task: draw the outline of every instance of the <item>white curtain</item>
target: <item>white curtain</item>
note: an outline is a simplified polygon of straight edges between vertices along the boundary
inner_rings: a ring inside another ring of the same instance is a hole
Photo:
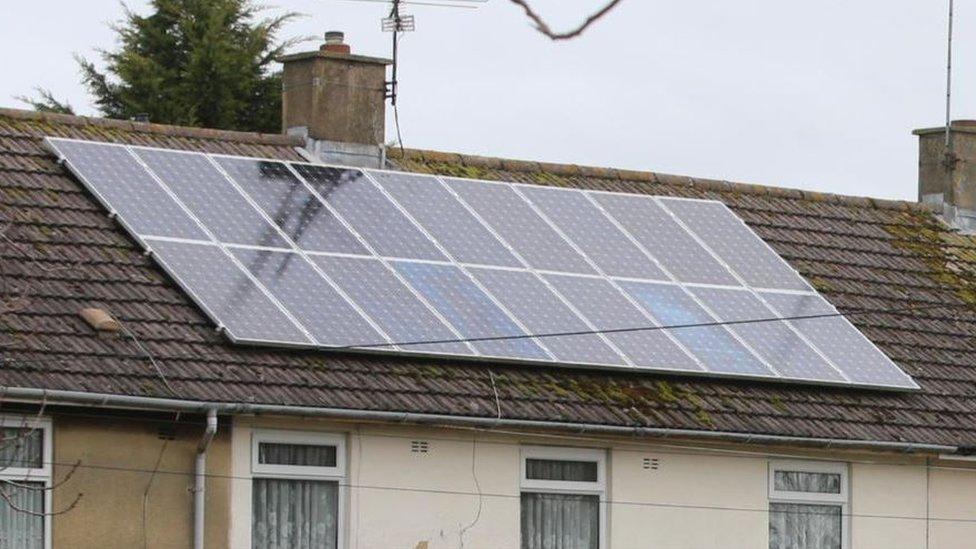
[[[842,507],[838,505],[770,502],[769,543],[770,549],[842,549]],[[784,471],[776,471],[774,478],[775,489],[783,491],[835,494],[841,493],[841,478],[840,474]]]
[[[23,486],[15,486],[6,482],[1,482],[0,487],[18,509],[13,508],[5,499],[0,498],[0,549],[44,549],[44,517],[32,513],[44,513],[44,498],[43,483],[31,482],[17,482]]]
[[[254,479],[253,486],[252,548],[257,549],[335,549],[337,543],[338,503],[338,482],[283,479]]]
[[[259,443],[259,463],[264,464],[292,465],[307,466],[334,467],[336,463],[336,446],[272,443]]]
[[[537,459],[528,458],[526,462],[526,478],[536,480],[570,481],[583,482],[596,482],[598,478],[598,466],[596,461],[557,460]]]
[[[599,549],[599,497],[594,495],[523,493],[521,499],[522,549]]]

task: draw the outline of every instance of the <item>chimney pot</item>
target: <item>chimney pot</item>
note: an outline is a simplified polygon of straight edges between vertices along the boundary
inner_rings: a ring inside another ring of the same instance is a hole
[[[322,51],[345,54],[351,54],[351,49],[349,45],[344,43],[344,33],[340,31],[327,31],[325,34],[325,44],[320,48]]]

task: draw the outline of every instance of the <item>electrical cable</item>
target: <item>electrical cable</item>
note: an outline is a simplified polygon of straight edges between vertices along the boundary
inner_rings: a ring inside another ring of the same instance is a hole
[[[675,503],[651,502],[606,499],[601,498],[600,503],[607,505],[677,509],[683,509],[790,514],[803,515],[819,515],[825,513],[814,511],[792,511],[774,512],[765,508]],[[345,488],[424,494],[479,497],[479,493],[465,490],[456,490],[415,488],[376,484],[356,484],[338,481],[336,485]],[[842,513],[846,517],[940,522],[961,523],[976,523],[976,519],[898,515],[858,513]],[[135,473],[150,474],[153,470],[131,467],[104,465],[87,465],[77,464],[78,468],[124,473]],[[212,473],[205,473],[205,477],[220,480],[252,481],[258,477]],[[522,494],[481,492],[480,496],[501,499],[520,499]],[[158,470],[159,475],[194,477],[195,472],[189,471]],[[58,466],[76,466],[76,463],[65,463],[54,461],[45,461],[41,463]],[[827,513],[833,517],[837,514]],[[973,468],[969,472],[976,472]]]
[[[667,325],[655,325],[599,330],[588,330],[465,338],[372,343],[327,347],[322,348],[335,351],[377,348],[396,346],[404,347],[433,344],[515,340],[541,338],[667,330],[689,329],[763,323],[875,314],[880,315],[897,315],[902,313],[938,309],[972,309],[973,305],[966,303],[944,304],[916,305],[887,309],[854,309],[843,312],[737,320]],[[73,356],[69,358],[34,358],[23,360],[7,356],[7,360],[22,364],[36,364],[74,362],[89,359],[137,359],[142,357],[137,356],[125,357],[117,355],[101,355],[88,357]],[[199,360],[203,357],[211,357],[229,359],[228,352],[234,352],[225,350],[220,352],[200,352],[189,355],[169,355],[158,360]],[[283,349],[248,348],[248,350],[256,353],[279,352]]]
[[[957,304],[953,305],[939,304],[935,305],[919,306],[915,305],[902,308],[881,310],[873,309],[856,309],[845,312],[787,316],[737,320],[674,324],[607,329],[569,331],[466,338],[460,338],[373,343],[338,346],[334,349],[352,349],[373,348],[393,346],[402,347],[422,345],[515,340],[605,334],[610,334],[665,330],[674,330],[787,321],[798,320],[807,320],[870,314],[893,314],[897,311],[915,311],[928,309],[961,307],[972,308],[970,304]]]

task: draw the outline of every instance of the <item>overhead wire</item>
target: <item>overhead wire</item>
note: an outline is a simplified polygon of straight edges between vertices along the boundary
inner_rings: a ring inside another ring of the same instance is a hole
[[[803,515],[818,515],[823,513],[818,511],[773,511],[763,507],[750,507],[726,505],[713,505],[640,501],[602,498],[601,503],[610,506],[617,506],[718,511]],[[338,487],[362,490],[373,490],[419,494],[463,496],[503,499],[521,499],[521,493],[479,492],[456,489],[424,488],[397,486],[385,484],[364,484],[336,481]],[[976,519],[943,517],[933,517],[891,514],[856,513],[848,512],[841,515],[846,517],[957,523],[976,523]],[[142,468],[111,465],[87,465],[83,463],[76,467],[84,469],[100,470],[108,472],[149,474],[151,470]],[[216,480],[239,481],[253,481],[255,477],[249,476],[214,473],[205,473],[204,477]],[[195,473],[191,471],[161,470],[157,473],[163,475],[192,477]],[[58,466],[75,466],[75,463],[66,463],[55,461],[44,461],[43,464]]]
[[[691,329],[801,320],[811,320],[838,317],[855,316],[875,314],[880,315],[896,315],[904,313],[937,309],[974,309],[969,303],[949,304],[914,305],[883,309],[852,309],[842,312],[805,315],[797,315],[723,321],[715,321],[692,323],[651,325],[620,328],[553,332],[460,338],[400,341],[392,342],[374,342],[337,346],[322,346],[318,349],[336,351],[392,347],[405,347],[436,344],[516,340],[543,338],[566,337],[601,334],[627,333],[649,331]],[[76,355],[64,358],[39,358],[21,359],[9,356],[9,348],[7,360],[23,364],[32,364],[75,362],[88,358],[93,359],[120,358],[118,355],[98,355],[90,357],[80,357]],[[211,357],[227,359],[229,350],[214,352],[205,351],[184,355],[174,354],[159,358],[158,360],[198,360],[203,357]],[[255,347],[238,347],[254,353],[267,353],[270,349]],[[302,347],[295,347],[294,350],[300,352],[309,350]],[[288,348],[273,348],[272,352],[280,352]],[[135,356],[121,358],[134,359],[140,358]],[[4,357],[0,356],[0,364]]]

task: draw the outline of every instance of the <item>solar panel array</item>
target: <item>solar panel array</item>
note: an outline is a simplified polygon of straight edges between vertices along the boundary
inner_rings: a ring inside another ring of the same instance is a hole
[[[51,138],[48,145],[233,341],[286,346],[336,348],[654,371],[902,389],[918,386],[842,316],[740,323],[752,320],[837,314],[835,309],[721,202],[577,190],[197,153]]]

